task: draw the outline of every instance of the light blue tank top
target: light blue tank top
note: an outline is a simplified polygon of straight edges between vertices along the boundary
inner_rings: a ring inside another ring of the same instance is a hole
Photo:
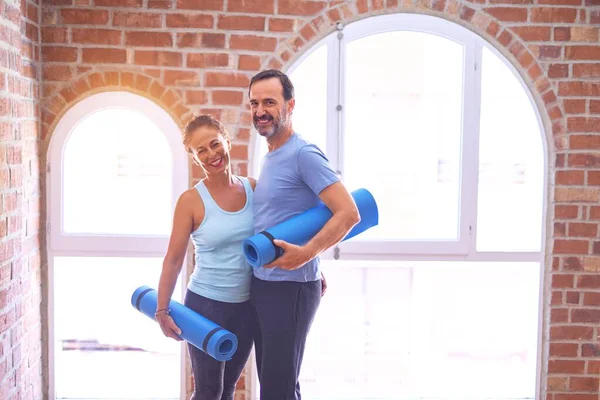
[[[210,194],[202,181],[195,186],[204,204],[205,212],[204,218],[200,225],[191,235],[195,250],[195,267],[188,284],[188,289],[196,294],[219,301],[233,303],[243,302],[249,299],[252,274],[252,268],[245,259],[242,249],[242,241],[253,234],[253,213],[252,209],[253,191],[250,183],[247,178],[234,176],[243,183],[246,194],[246,203],[241,210],[234,212],[229,212],[220,208]]]

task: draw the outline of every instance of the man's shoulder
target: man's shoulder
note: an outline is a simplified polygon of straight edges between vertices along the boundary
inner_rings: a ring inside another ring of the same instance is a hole
[[[296,134],[295,136],[294,147],[296,151],[300,151],[301,149],[308,148],[315,148],[321,150],[315,143],[307,139],[303,136],[300,134]]]
[[[279,168],[289,168],[293,165],[298,162],[298,156],[302,150],[305,146],[310,145],[310,143],[300,138],[295,134],[286,145],[279,150],[277,155],[266,160],[271,166],[275,165]]]
[[[299,134],[295,134],[289,139],[289,143],[285,146],[286,152],[288,155],[293,155],[298,153],[301,149],[308,145],[312,145],[312,143],[307,140],[300,135]]]

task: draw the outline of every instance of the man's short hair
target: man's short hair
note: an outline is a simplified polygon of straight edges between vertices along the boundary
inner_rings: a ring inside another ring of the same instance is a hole
[[[283,90],[283,96],[286,101],[290,100],[295,97],[295,92],[294,87],[291,81],[288,76],[284,73],[278,70],[274,69],[269,69],[260,72],[252,77],[249,86],[248,93],[250,96],[250,90],[252,86],[255,82],[267,79],[274,78],[278,78],[282,84]]]

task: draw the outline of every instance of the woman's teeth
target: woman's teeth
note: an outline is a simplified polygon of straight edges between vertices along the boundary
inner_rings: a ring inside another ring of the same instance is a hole
[[[222,157],[210,163],[211,166],[216,167],[220,166],[223,159]]]

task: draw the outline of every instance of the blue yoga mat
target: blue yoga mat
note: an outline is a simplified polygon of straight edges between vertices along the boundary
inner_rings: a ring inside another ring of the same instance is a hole
[[[323,202],[317,206],[297,215],[264,231],[245,239],[242,244],[245,257],[252,267],[256,268],[269,263],[274,260],[282,254],[282,250],[273,244],[272,239],[279,239],[297,245],[303,245],[313,238],[333,215]],[[378,210],[376,202],[371,193],[365,189],[358,189],[351,193],[360,214],[361,220],[341,241],[345,241],[357,235],[378,224]]]
[[[228,331],[182,304],[171,299],[169,306],[171,312],[171,316],[176,324],[181,330],[180,337],[212,357],[219,361],[229,361],[237,350],[238,341],[237,337],[232,333]],[[131,298],[131,304],[139,311],[155,321],[154,315],[156,311],[157,301],[157,291],[147,286],[142,286],[135,290]]]

